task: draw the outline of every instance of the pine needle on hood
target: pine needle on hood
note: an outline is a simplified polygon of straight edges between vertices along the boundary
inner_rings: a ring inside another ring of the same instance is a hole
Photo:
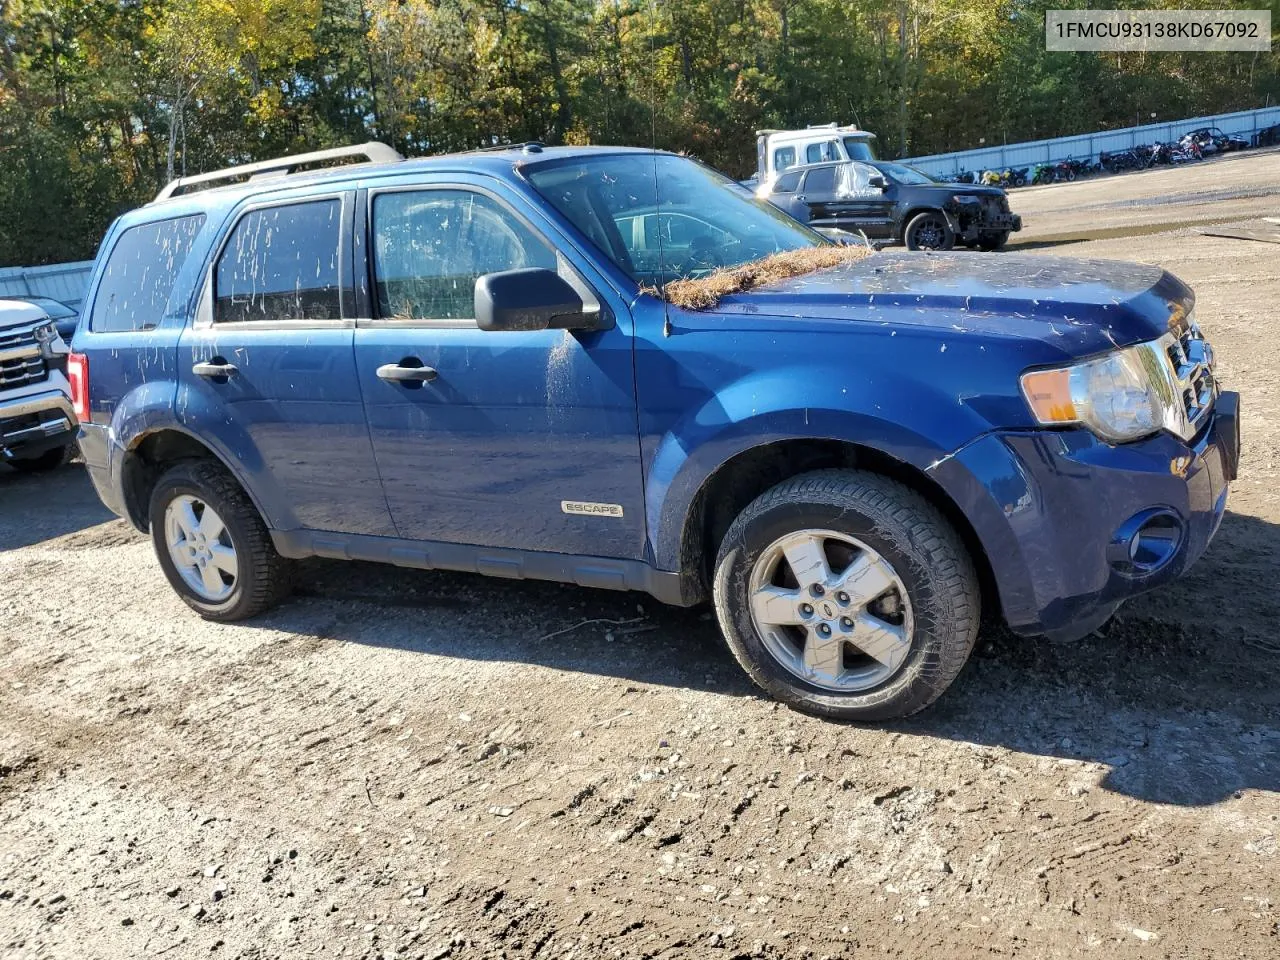
[[[735,267],[719,269],[701,278],[669,281],[661,290],[649,288],[644,291],[660,297],[677,306],[692,310],[704,310],[715,306],[723,297],[753,289],[783,280],[863,259],[873,252],[870,248],[861,246],[818,246],[776,253]]]

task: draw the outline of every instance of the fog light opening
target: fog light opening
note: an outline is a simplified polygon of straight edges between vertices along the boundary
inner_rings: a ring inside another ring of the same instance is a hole
[[[1133,517],[1120,528],[1113,539],[1111,554],[1113,567],[1129,576],[1145,576],[1157,572],[1173,560],[1182,541],[1183,527],[1177,516],[1167,511],[1145,511]]]

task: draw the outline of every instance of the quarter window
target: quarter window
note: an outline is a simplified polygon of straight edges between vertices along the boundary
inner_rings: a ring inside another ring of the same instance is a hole
[[[774,151],[774,166],[775,172],[781,172],[795,165],[797,157],[795,146],[791,146],[778,149]]]
[[[95,332],[129,332],[151,329],[171,310],[169,303],[176,278],[188,257],[195,239],[206,219],[202,214],[134,226],[122,233],[108,258],[93,303],[89,328]]]
[[[440,189],[381,193],[374,197],[372,216],[374,270],[379,317],[404,320],[439,319],[474,319],[474,282],[485,274],[524,268],[557,269],[555,252],[515,215],[488,196],[468,190]]]
[[[237,224],[216,266],[214,322],[341,319],[338,260],[342,204],[336,198],[261,208],[246,213]]]

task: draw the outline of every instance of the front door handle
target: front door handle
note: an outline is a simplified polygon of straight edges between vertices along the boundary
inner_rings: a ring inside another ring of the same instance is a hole
[[[195,363],[192,368],[192,373],[197,376],[208,378],[227,378],[237,373],[238,368],[233,364],[226,362],[220,358],[215,358],[211,361],[203,361]]]
[[[425,383],[435,380],[439,373],[433,368],[425,366],[407,366],[402,362],[398,364],[390,363],[379,366],[376,371],[376,375],[384,381],[406,383]]]

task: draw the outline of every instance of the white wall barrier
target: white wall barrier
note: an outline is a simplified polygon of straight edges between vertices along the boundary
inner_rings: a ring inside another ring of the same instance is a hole
[[[1101,152],[1119,152],[1142,144],[1175,141],[1191,131],[1205,127],[1218,127],[1225,133],[1250,139],[1257,131],[1280,123],[1280,105],[1261,109],[1137,126],[1082,135],[1026,142],[913,158],[904,161],[932,176],[949,176],[962,171],[1004,170],[1057,162],[1068,158],[1095,160]]]

